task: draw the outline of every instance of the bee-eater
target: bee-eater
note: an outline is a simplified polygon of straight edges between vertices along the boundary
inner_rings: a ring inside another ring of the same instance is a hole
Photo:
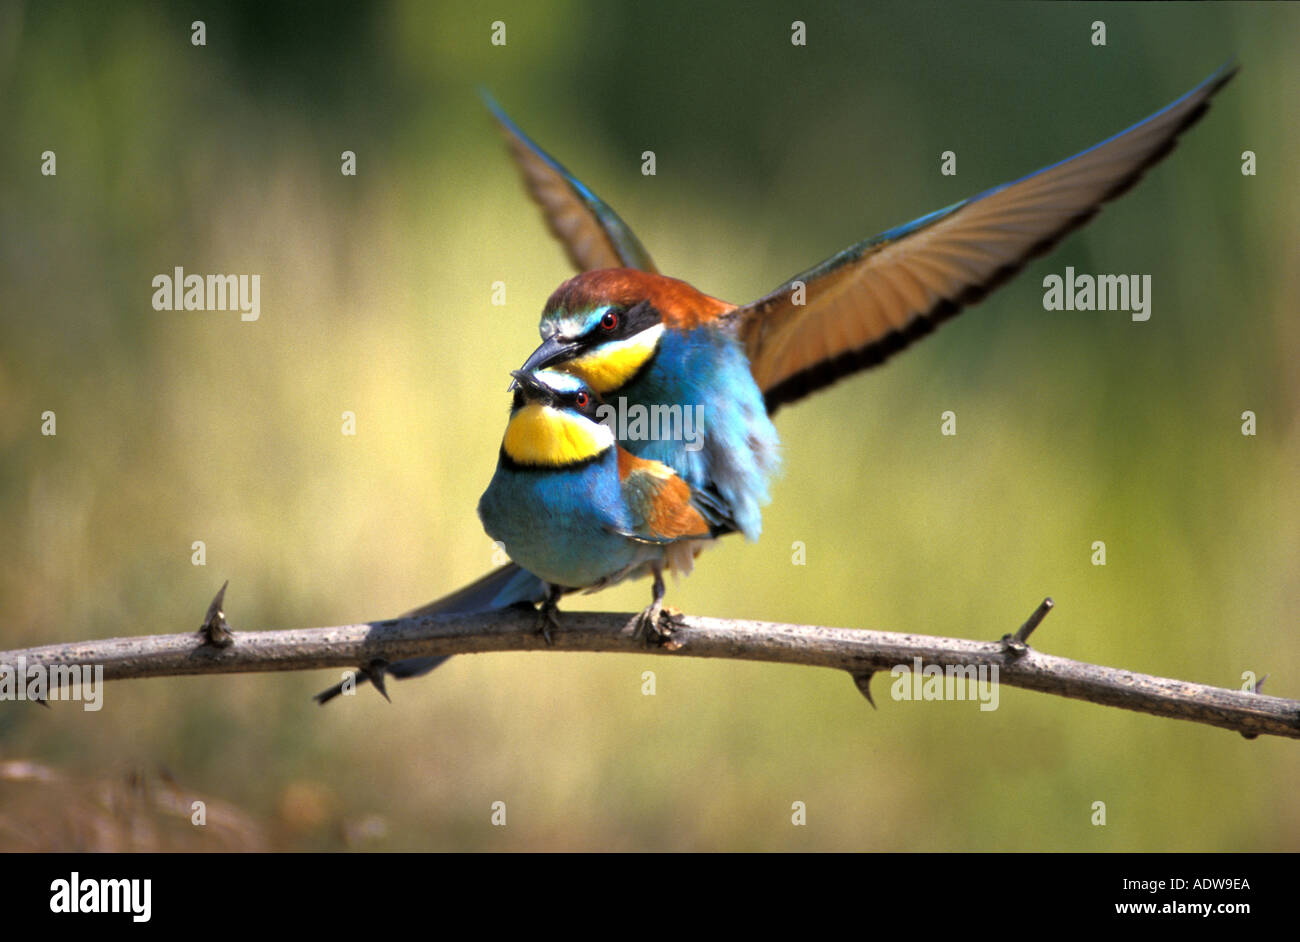
[[[650,631],[656,622],[664,594],[663,570],[689,574],[696,554],[723,527],[707,518],[715,512],[708,496],[695,493],[670,466],[636,456],[619,446],[614,433],[603,420],[601,401],[580,378],[564,372],[541,370],[534,372],[516,371],[515,398],[501,445],[497,469],[479,503],[478,511],[488,536],[504,545],[511,559],[544,580],[550,589],[543,616],[553,620],[554,604],[563,592],[584,589],[591,591],[648,573],[654,580],[652,603],[642,614],[638,631]]]
[[[653,576],[652,600],[638,620],[637,635],[653,633],[665,592],[663,570],[688,575],[696,554],[714,537],[735,528],[711,495],[694,492],[671,468],[657,461],[637,457],[621,447],[600,413],[603,403],[582,380],[566,372],[540,370],[535,373],[515,371],[515,394],[494,477],[479,501],[478,513],[489,536],[503,545],[513,561],[467,587],[406,615],[479,613],[516,605],[541,603],[541,628],[549,643],[556,602],[565,592],[597,589],[646,574]],[[448,658],[432,655],[369,668],[356,675],[356,684],[373,679],[386,697],[382,679],[386,674],[401,679],[427,674]],[[315,696],[322,705],[345,691],[343,682]]]
[[[528,187],[580,274],[561,285],[546,303],[540,322],[541,343],[522,369],[552,367],[579,375],[599,396],[640,408],[669,405],[702,406],[705,425],[702,448],[691,450],[680,440],[629,436],[619,443],[634,454],[663,462],[678,472],[693,489],[716,495],[735,524],[751,540],[759,535],[768,482],[778,465],[777,436],[770,418],[778,409],[855,372],[879,364],[992,290],[1096,214],[1102,204],[1130,188],[1144,171],[1169,153],[1179,134],[1205,114],[1209,100],[1236,72],[1226,66],[1177,100],[1134,126],[1068,159],[855,244],[749,304],[737,306],[706,295],[684,282],[658,274],[645,248],[613,210],[531,140],[488,98]]]
[[[876,366],[990,292],[1092,217],[1171,151],[1179,135],[1203,116],[1211,98],[1237,71],[1228,65],[1146,120],[1065,160],[857,243],[741,307],[704,294],[683,281],[660,275],[639,239],[609,206],[523,133],[486,94],[529,190],[579,274],[559,287],[545,305],[540,324],[542,343],[523,365],[525,374],[551,367],[571,373],[608,402],[642,407],[701,406],[705,420],[703,447],[695,450],[679,439],[627,436],[616,443],[634,456],[670,467],[711,511],[713,535],[734,529],[757,539],[769,481],[779,466],[778,438],[770,418],[778,409],[855,372]],[[549,599],[543,580],[511,563],[455,594],[407,614],[474,612]],[[387,669],[398,678],[426,673],[446,658],[401,661]]]

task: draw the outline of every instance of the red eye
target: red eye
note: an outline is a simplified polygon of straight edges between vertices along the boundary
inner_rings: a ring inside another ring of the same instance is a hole
[[[607,331],[612,331],[618,324],[618,315],[611,311],[607,311],[602,317],[600,321],[601,327]]]
[[[589,397],[587,393],[579,391],[575,397],[575,403],[580,408],[584,408],[588,405]]]

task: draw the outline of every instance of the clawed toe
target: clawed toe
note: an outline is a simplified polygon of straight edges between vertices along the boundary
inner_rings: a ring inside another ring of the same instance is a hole
[[[633,635],[634,639],[644,639],[647,645],[660,641],[665,635],[659,630],[658,623],[663,610],[662,601],[655,601],[638,615]]]
[[[667,636],[667,632],[661,631],[658,626],[663,609],[665,587],[661,570],[657,566],[653,570],[653,588],[652,603],[639,614],[633,633],[633,639],[644,639],[647,646],[656,643],[661,643]]]
[[[551,647],[554,643],[551,634],[551,629],[559,630],[560,626],[558,615],[558,600],[563,591],[552,587],[546,598],[538,607],[537,632],[542,635],[547,645]]]
[[[558,630],[560,626],[556,610],[552,608],[543,607],[538,614],[538,622],[537,633],[541,634],[548,646],[552,646],[554,642],[551,635],[551,629]]]

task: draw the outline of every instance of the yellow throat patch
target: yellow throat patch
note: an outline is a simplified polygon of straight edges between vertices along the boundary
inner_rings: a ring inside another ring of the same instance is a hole
[[[624,386],[647,361],[654,352],[664,328],[662,324],[657,324],[623,340],[603,344],[584,355],[556,365],[556,367],[577,376],[598,393],[603,395]]]
[[[614,445],[615,440],[612,432],[605,426],[557,409],[534,402],[521,407],[510,419],[502,443],[503,449],[508,457],[519,464],[554,468],[584,462],[600,454]]]

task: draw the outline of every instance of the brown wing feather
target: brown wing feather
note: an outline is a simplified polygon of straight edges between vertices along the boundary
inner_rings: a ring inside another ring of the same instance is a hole
[[[639,522],[636,535],[657,542],[664,542],[693,537],[698,538],[708,537],[711,531],[708,523],[694,505],[690,486],[669,467],[657,461],[638,458],[620,447],[618,455],[618,469],[626,501]]]
[[[531,196],[541,208],[550,232],[561,242],[570,261],[579,272],[599,269],[627,267],[654,273],[655,268],[649,255],[633,232],[612,209],[519,129],[485,92],[484,99],[496,118]]]
[[[507,130],[506,134],[512,155],[520,171],[530,195],[541,208],[549,230],[555,238],[561,242],[570,261],[579,271],[620,267],[622,263],[607,235],[560,174],[555,172],[541,160],[524,144]]]
[[[1205,113],[1210,97],[1236,73],[1235,68],[1221,70],[1186,95],[1139,124],[1063,162],[860,243],[733,314],[756,381],[765,394],[769,412],[856,371],[883,361],[984,295],[1093,216],[1104,202],[1122,193],[1174,147],[1177,136]],[[798,283],[805,284],[805,304],[794,304]]]

